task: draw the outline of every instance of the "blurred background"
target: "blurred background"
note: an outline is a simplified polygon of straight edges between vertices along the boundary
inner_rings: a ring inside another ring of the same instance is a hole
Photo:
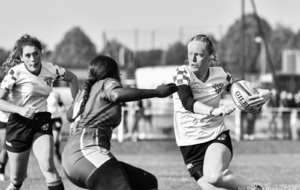
[[[27,0],[29,1],[0,1],[0,16],[0,64],[5,61],[16,40],[26,33],[38,38],[44,45],[43,59],[67,68],[78,76],[81,89],[87,76],[86,69],[88,64],[97,54],[106,54],[117,60],[121,69],[123,86],[146,88],[153,88],[163,83],[172,82],[172,74],[178,66],[184,64],[187,57],[187,43],[195,34],[206,34],[213,40],[220,62],[218,66],[222,66],[236,78],[244,79],[253,83],[258,87],[271,89],[273,93],[273,97],[258,114],[249,114],[238,111],[226,118],[226,122],[235,140],[273,139],[290,140],[299,140],[299,136],[300,76],[300,24],[298,18],[299,0],[265,0],[261,1],[239,0],[190,0],[186,1],[174,0],[158,1],[160,0],[142,1],[135,0],[119,1],[113,0],[107,1],[91,0],[87,1],[75,0],[53,1]],[[163,99],[152,99],[139,102],[131,102],[124,105],[124,120],[120,127],[116,130],[114,138],[120,141],[128,139],[135,141],[145,139],[174,139],[173,124],[173,104],[171,97]],[[70,106],[71,100],[67,84],[60,82],[55,82],[55,91],[59,92],[66,106]],[[233,104],[230,95],[224,95],[221,103],[228,102]],[[64,130],[67,136],[69,123],[65,122]],[[1,81],[4,76],[0,75]]]
[[[59,1],[41,0],[11,1],[0,0],[0,65],[5,61],[15,42],[24,34],[29,34],[38,38],[43,44],[43,59],[64,67],[78,75],[81,89],[87,76],[87,65],[96,56],[100,54],[108,55],[117,60],[122,74],[122,82],[124,86],[143,88],[153,88],[163,83],[173,82],[172,76],[177,66],[185,64],[187,57],[186,43],[196,34],[207,34],[214,43],[220,62],[218,66],[222,66],[236,78],[248,80],[258,87],[272,90],[273,95],[258,114],[244,113],[237,109],[230,115],[225,117],[225,122],[230,131],[233,142],[234,155],[230,168],[251,181],[265,186],[269,189],[286,189],[293,190],[300,189],[300,132],[300,108],[300,43],[299,0],[138,0],[67,0]],[[156,98],[123,104],[123,119],[119,127],[114,132],[111,151],[119,159],[147,170],[158,177],[159,189],[166,190],[199,189],[193,178],[190,177],[182,160],[181,154],[176,144],[173,129],[173,102],[172,97],[161,99]],[[23,186],[23,190],[45,189],[45,182],[33,154],[28,166],[28,177]],[[53,90],[60,93],[64,105],[67,110],[71,103],[71,95],[66,83],[56,82]],[[59,160],[55,159],[55,162],[64,182],[66,190],[77,190],[81,189],[72,184],[65,176]],[[59,150],[62,151],[67,140],[69,131],[69,125],[63,112],[62,145]],[[9,165],[7,165],[6,181],[0,183],[0,189],[5,189],[9,183]],[[234,105],[229,94],[224,94],[221,104],[228,103]],[[4,78],[0,72],[0,81]]]

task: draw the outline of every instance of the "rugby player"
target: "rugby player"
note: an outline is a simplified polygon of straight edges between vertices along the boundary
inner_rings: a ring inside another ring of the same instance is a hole
[[[245,179],[234,173],[228,168],[233,155],[231,140],[229,130],[224,123],[224,116],[232,113],[236,108],[231,105],[219,105],[222,93],[227,89],[228,91],[234,80],[229,73],[225,71],[222,67],[209,67],[217,64],[218,60],[216,54],[213,44],[207,35],[195,35],[188,44],[188,65],[183,65],[178,68],[174,74],[174,82],[179,88],[178,92],[173,94],[174,108],[174,127],[176,140],[181,152],[188,171],[192,177],[196,180],[200,187],[205,190],[216,189],[228,189],[232,190],[253,188],[258,190],[262,187],[253,184]],[[253,95],[248,98],[252,101],[247,102],[251,105],[260,105],[265,103],[270,97],[270,91],[261,89],[259,95]]]
[[[13,52],[14,59],[18,60],[19,64],[10,69],[0,85],[0,111],[11,113],[6,126],[6,148],[8,152],[10,169],[10,178],[11,182],[6,190],[16,190],[20,189],[27,174],[27,167],[31,149],[36,157],[43,175],[46,179],[47,185],[49,190],[63,190],[64,188],[61,178],[54,164],[53,157],[53,151],[54,147],[53,143],[52,128],[50,125],[51,113],[47,112],[47,98],[52,89],[53,82],[56,80],[63,80],[69,82],[72,96],[74,99],[78,92],[78,79],[73,73],[53,63],[41,61],[42,47],[40,41],[36,38],[26,34],[19,39],[16,43]],[[10,92],[12,95],[12,102],[8,102],[5,98]]]
[[[122,114],[121,107],[123,102],[136,101],[142,99],[156,97],[167,97],[177,91],[177,86],[172,83],[159,86],[155,89],[124,88],[121,84],[120,72],[116,61],[107,56],[99,55],[91,61],[88,67],[88,78],[85,83],[84,90],[80,91],[71,107],[67,113],[67,118],[72,123],[70,131],[70,137],[66,145],[62,154],[62,164],[66,175],[71,182],[79,187],[94,190],[104,189],[109,190],[153,190],[158,188],[157,178],[149,172],[120,161],[110,152],[113,129],[120,125]]]

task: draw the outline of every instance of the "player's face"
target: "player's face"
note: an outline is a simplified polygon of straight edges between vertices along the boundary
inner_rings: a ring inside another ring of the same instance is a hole
[[[21,59],[25,64],[28,70],[34,73],[40,72],[39,71],[41,67],[41,53],[39,49],[34,46],[28,45],[23,47],[23,53],[21,57]]]
[[[209,66],[209,62],[210,56],[208,50],[207,52],[206,44],[202,42],[197,41],[193,41],[192,43],[191,41],[188,47],[188,54],[189,66],[193,72],[195,72],[199,70],[206,70]]]

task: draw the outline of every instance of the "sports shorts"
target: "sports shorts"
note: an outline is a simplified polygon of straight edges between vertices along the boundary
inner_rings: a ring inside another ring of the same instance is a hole
[[[203,167],[205,154],[208,147],[213,143],[219,143],[223,144],[227,147],[228,147],[231,153],[231,156],[233,156],[233,152],[230,134],[229,135],[229,130],[227,130],[218,135],[216,139],[203,143],[194,145],[186,146],[180,146],[180,149],[185,163],[190,175],[196,179],[196,181],[203,176]]]
[[[50,126],[51,125],[53,130],[60,132],[62,127],[62,123],[63,123],[61,118],[52,118],[50,122]]]
[[[110,151],[106,148],[98,145],[102,142],[110,139],[101,139],[100,132],[95,129],[81,129],[74,134],[69,140],[64,149],[62,155],[62,165],[67,178],[76,186],[87,189],[92,189],[123,190],[143,190],[156,189],[158,185],[157,180],[155,176],[139,168],[134,167],[128,164],[118,161]]]
[[[52,128],[50,124],[51,116],[52,115],[48,112],[39,112],[34,115],[33,119],[29,119],[18,114],[10,114],[7,124],[6,129],[6,148],[8,151],[17,153],[26,151],[26,150],[30,149],[34,141],[38,138],[43,135],[51,135],[52,137]]]
[[[0,120],[0,129],[6,129],[6,124],[8,123],[4,122],[1,122]]]

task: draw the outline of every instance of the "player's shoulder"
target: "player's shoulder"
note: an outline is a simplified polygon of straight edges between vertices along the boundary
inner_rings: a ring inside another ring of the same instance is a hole
[[[50,73],[55,74],[60,76],[58,77],[65,77],[66,71],[66,69],[62,67],[51,62],[42,62],[42,64],[43,70],[44,70]]]
[[[18,71],[27,70],[24,63],[22,63],[17,65],[16,65],[10,68],[10,70]]]
[[[224,68],[219,66],[213,66],[215,67],[210,67],[210,70],[221,72],[225,72]]]
[[[16,65],[9,69],[7,73],[8,75],[19,76],[20,73],[28,72],[28,71],[25,66],[24,63],[22,63],[17,65]]]
[[[178,67],[175,71],[174,75],[187,74],[189,73],[189,70],[187,66],[186,65],[182,65]]]
[[[227,74],[228,72],[222,67],[210,67],[210,72],[213,74]]]
[[[43,61],[41,62],[43,67],[48,68],[54,68],[56,65],[54,63],[50,62],[47,62]]]
[[[185,65],[181,65],[183,66],[178,67],[175,72],[173,76],[173,81],[178,85],[189,85],[190,81],[190,76],[191,78],[190,72],[187,66]]]
[[[120,81],[117,80],[113,78],[108,78],[104,80],[103,81],[103,82],[105,86],[105,88],[108,88],[112,86],[122,86],[120,82]]]

